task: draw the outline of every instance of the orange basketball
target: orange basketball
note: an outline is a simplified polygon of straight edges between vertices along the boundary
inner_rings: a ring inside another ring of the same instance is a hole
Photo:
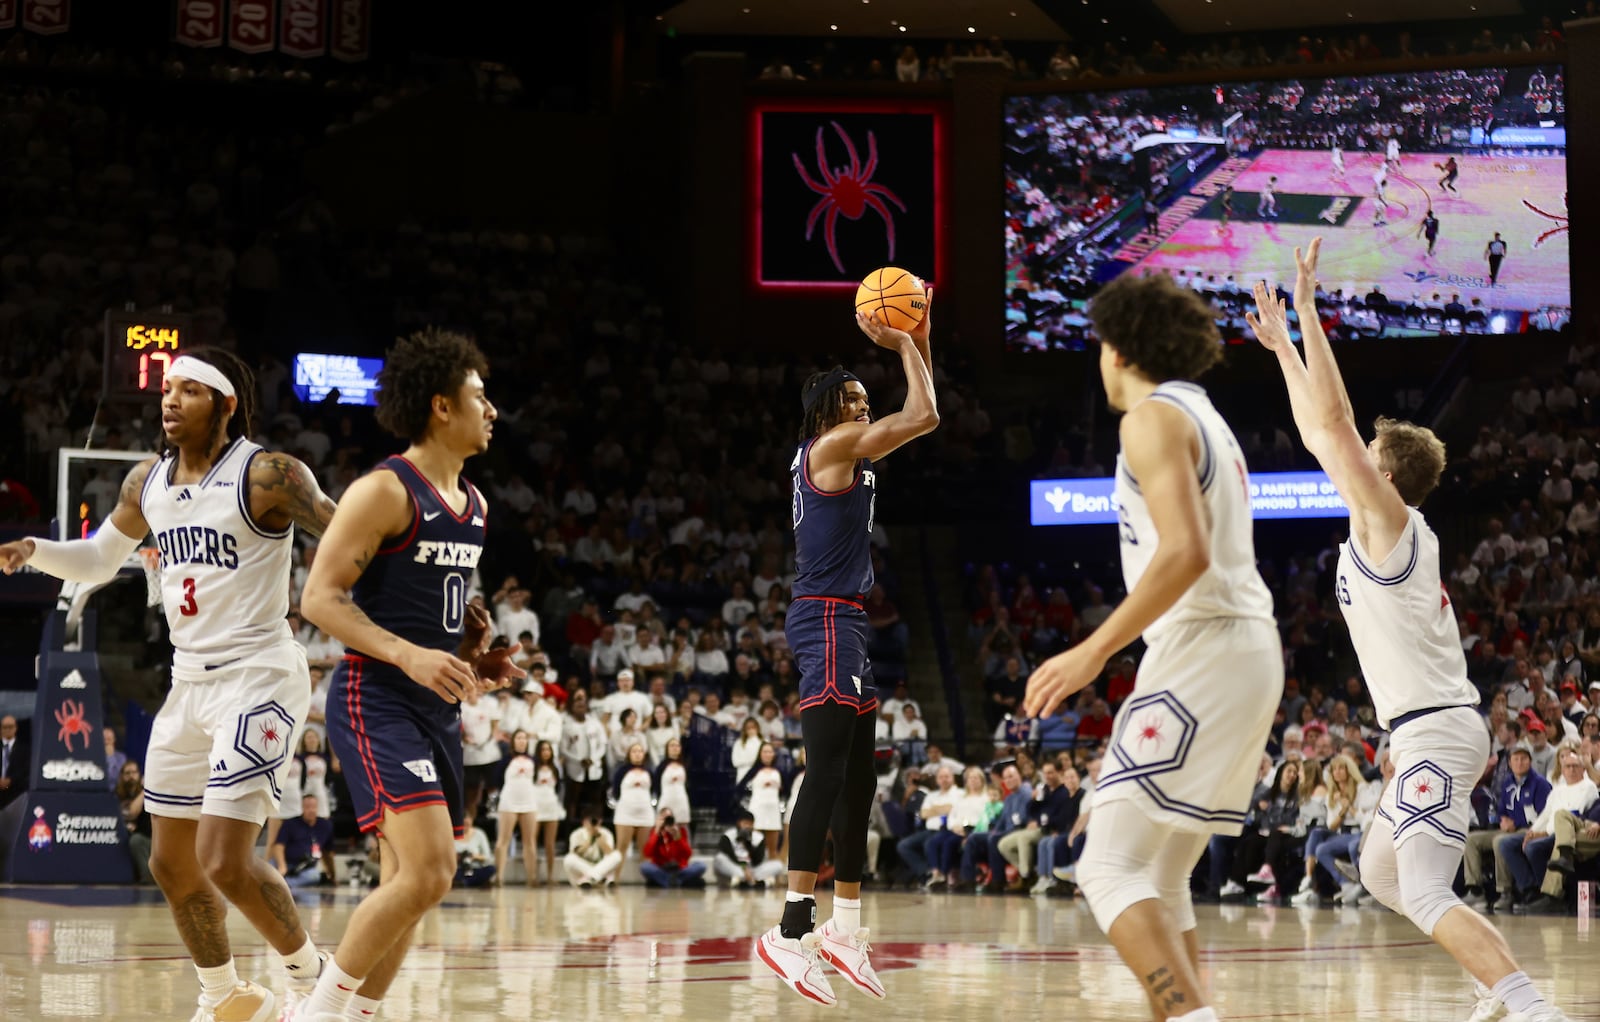
[[[923,320],[927,307],[927,298],[923,281],[908,271],[897,267],[884,267],[870,272],[859,286],[856,294],[855,305],[858,312],[868,315],[876,312],[880,321],[895,329],[910,331]]]

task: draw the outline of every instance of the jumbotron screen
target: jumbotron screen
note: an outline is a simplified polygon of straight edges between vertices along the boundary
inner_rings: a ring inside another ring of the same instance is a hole
[[[1262,279],[1292,290],[1295,247],[1324,236],[1320,265],[1322,321],[1334,339],[1508,333],[1559,328],[1570,316],[1564,80],[1560,64],[1171,87],[1092,93],[1016,95],[1005,102],[1007,349],[1017,351],[1078,350],[1088,342],[1087,302],[1099,287],[1123,273],[1168,273],[1214,302],[1226,340],[1243,339],[1253,282]]]

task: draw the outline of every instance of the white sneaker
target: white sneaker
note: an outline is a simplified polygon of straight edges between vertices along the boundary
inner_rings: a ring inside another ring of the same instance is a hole
[[[191,1022],[267,1022],[277,1018],[277,1004],[274,996],[270,990],[252,982],[242,981],[221,1001],[215,1005],[200,1004]]]
[[[1347,883],[1342,886],[1340,891],[1335,897],[1335,901],[1348,906],[1354,906],[1358,905],[1364,889],[1358,883]]]
[[[1053,877],[1047,877],[1041,876],[1030,890],[1030,895],[1041,895],[1045,894],[1055,886],[1056,882]]]
[[[1303,894],[1313,889],[1314,878],[1310,875],[1306,875],[1301,881],[1298,888],[1297,894]]]
[[[1235,897],[1245,893],[1245,888],[1230,879],[1224,885],[1218,892],[1218,896],[1222,898]]]
[[[781,927],[775,926],[760,937],[756,944],[756,951],[759,958],[792,989],[803,997],[826,1006],[834,1005],[837,999],[819,965],[819,955],[823,942],[822,936],[814,931],[796,939],[782,937]]]
[[[1319,895],[1317,891],[1313,889],[1303,889],[1300,893],[1296,894],[1291,900],[1291,904],[1297,907],[1317,907],[1319,904]]]
[[[1076,884],[1075,868],[1075,864],[1062,867],[1055,867],[1052,871],[1052,876],[1057,880],[1065,883]]]
[[[1507,1016],[1508,1010],[1490,988],[1475,979],[1473,984],[1476,1003],[1473,1012],[1465,1022],[1497,1022]]]
[[[839,932],[830,918],[818,931],[822,938],[819,955],[859,990],[874,998],[884,999],[886,994],[870,962],[869,930],[863,927],[848,935]]]
[[[316,973],[308,976],[298,976],[292,973],[286,981],[283,1014],[289,1017],[298,1006],[313,993],[322,972],[332,955],[326,951],[318,951],[319,964]]]

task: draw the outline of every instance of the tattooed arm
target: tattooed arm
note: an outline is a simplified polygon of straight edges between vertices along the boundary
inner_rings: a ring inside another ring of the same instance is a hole
[[[323,536],[334,514],[335,502],[323,493],[312,471],[300,460],[283,453],[261,452],[253,460],[249,470],[250,510],[252,518],[265,529],[279,532],[292,524],[313,536]]]
[[[300,606],[304,617],[349,648],[400,668],[413,681],[431,690],[448,702],[457,703],[477,681],[469,664],[446,652],[421,647],[376,624],[356,603],[349,592],[376,556],[385,539],[409,531],[413,509],[409,494],[394,473],[380,469],[351,485],[329,524],[304,587]]]

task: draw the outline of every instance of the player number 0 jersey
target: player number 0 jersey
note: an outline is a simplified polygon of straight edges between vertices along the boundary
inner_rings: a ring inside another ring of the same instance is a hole
[[[1154,642],[1165,629],[1178,622],[1211,619],[1246,618],[1274,622],[1272,598],[1256,566],[1247,465],[1233,433],[1200,385],[1171,380],[1159,386],[1146,400],[1164,401],[1184,411],[1194,425],[1200,446],[1199,482],[1210,525],[1210,565],[1204,574],[1144,633],[1147,642]],[[1132,592],[1153,558],[1159,542],[1153,519],[1138,483],[1119,452],[1113,496],[1119,523],[1121,556],[1125,586]]]

